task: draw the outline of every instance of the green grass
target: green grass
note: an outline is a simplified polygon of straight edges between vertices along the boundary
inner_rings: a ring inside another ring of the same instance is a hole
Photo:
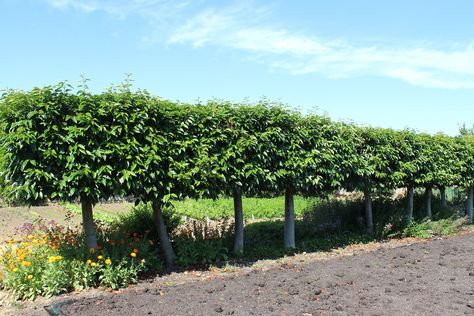
[[[208,199],[201,199],[197,200],[191,199],[187,199],[183,201],[177,201],[171,202],[174,208],[173,212],[178,215],[191,217],[197,219],[204,219],[207,217],[214,220],[225,218],[233,217],[234,213],[232,198],[223,197],[216,200]],[[284,197],[277,197],[273,198],[243,198],[243,211],[245,219],[265,219],[280,218],[284,217]],[[295,208],[295,213],[297,217],[302,215],[305,210],[317,199],[315,198],[307,198],[295,196],[294,200]]]
[[[112,214],[108,212],[100,210],[101,209],[94,209],[94,219],[102,221],[106,223],[109,223],[113,222],[116,218],[118,218],[119,214]],[[82,213],[81,206],[74,204],[69,203],[65,203],[61,205],[68,211],[74,214],[81,215]]]
[[[222,197],[216,200],[208,199],[187,199],[180,201],[172,201],[172,213],[178,216],[185,216],[203,221],[207,217],[212,220],[219,220],[223,218],[230,218],[234,216],[234,212],[233,199],[229,197]],[[264,198],[243,198],[244,219],[272,219],[284,217],[284,197]],[[310,207],[320,199],[316,198],[307,198],[296,196],[294,197],[295,213],[298,218]],[[94,207],[94,218],[109,223],[118,218],[120,214],[106,209],[98,207]],[[64,203],[62,206],[72,213],[80,215],[81,211],[80,205],[68,203]]]

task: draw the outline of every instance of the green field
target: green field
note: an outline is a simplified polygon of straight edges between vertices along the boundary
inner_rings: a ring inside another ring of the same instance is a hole
[[[176,201],[172,203],[175,213],[182,216],[186,216],[197,219],[205,219],[206,217],[217,220],[234,216],[233,199],[223,197],[216,200],[208,199],[203,199],[197,200],[191,199],[187,199],[183,201]],[[267,219],[280,218],[284,217],[284,197],[277,197],[273,198],[243,198],[244,219]],[[294,200],[295,206],[295,215],[299,216],[310,206],[319,200],[316,198],[307,198],[296,196]]]

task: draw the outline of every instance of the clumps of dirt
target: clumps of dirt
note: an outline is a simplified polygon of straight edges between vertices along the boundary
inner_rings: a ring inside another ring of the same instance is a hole
[[[355,245],[351,251],[345,249],[326,256],[322,260],[303,255],[266,264],[261,263],[253,268],[243,268],[235,272],[221,274],[216,272],[177,274],[143,283],[135,287],[118,292],[97,294],[93,296],[77,298],[72,302],[61,306],[61,311],[66,315],[254,315],[318,315],[322,314],[341,315],[391,315],[474,314],[474,264],[472,254],[474,250],[474,234],[470,233],[446,239],[439,239],[411,244],[385,244],[374,246],[374,251],[359,251]]]

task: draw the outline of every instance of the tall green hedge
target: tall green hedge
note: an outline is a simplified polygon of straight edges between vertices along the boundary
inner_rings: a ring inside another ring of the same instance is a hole
[[[323,194],[342,187],[351,190],[363,190],[366,197],[367,230],[371,231],[371,193],[381,189],[425,187],[428,195],[432,187],[462,186],[471,192],[474,185],[474,141],[471,136],[451,137],[441,134],[432,136],[409,130],[398,131],[333,122],[328,117],[317,115],[304,115],[285,106],[264,99],[254,104],[237,104],[216,100],[201,104],[183,104],[161,99],[141,90],[132,91],[128,82],[98,94],[90,93],[85,83],[75,89],[65,83],[24,91],[6,90],[0,100],[0,139],[2,191],[11,198],[34,203],[44,199],[82,202],[84,223],[90,247],[96,246],[93,236],[92,206],[99,201],[114,196],[133,196],[140,200],[154,204],[154,216],[160,231],[166,232],[161,214],[161,206],[172,199],[208,197],[215,198],[221,195],[233,195],[236,202],[236,216],[242,196],[275,195],[286,194],[285,209],[289,225],[285,227],[289,247],[293,247],[291,222],[294,218],[292,195],[312,195]],[[161,236],[161,243],[169,243],[167,236]],[[175,255],[168,249],[170,259]]]

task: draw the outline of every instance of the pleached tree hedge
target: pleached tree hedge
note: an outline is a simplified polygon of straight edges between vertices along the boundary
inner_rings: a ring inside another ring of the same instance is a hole
[[[28,92],[16,91],[6,91],[1,102],[1,144],[5,153],[2,171],[3,185],[13,187],[12,193],[18,198],[33,204],[40,199],[58,199],[64,201],[81,201],[84,230],[88,247],[97,247],[96,235],[92,217],[92,206],[101,199],[106,199],[113,195],[114,169],[107,167],[105,163],[109,153],[106,148],[108,134],[102,119],[104,112],[96,111],[97,97],[88,93],[85,85],[75,95],[71,91],[71,87],[63,83],[53,86],[34,89]]]
[[[229,196],[233,196],[236,221],[234,251],[237,255],[243,252],[243,196],[285,195],[284,246],[295,249],[295,216],[293,198],[295,194],[308,196],[323,195],[339,188],[363,190],[365,198],[365,215],[367,231],[373,234],[372,192],[408,187],[407,218],[411,220],[413,213],[413,192],[416,187],[425,188],[427,198],[426,213],[430,217],[432,188],[438,187],[443,198],[448,185],[466,188],[468,195],[467,212],[469,220],[473,220],[474,176],[474,139],[470,136],[455,137],[423,134],[410,130],[398,131],[339,123],[319,115],[304,115],[285,106],[264,99],[255,104],[236,104],[215,100],[202,104],[183,104],[160,99],[144,91],[132,91],[128,82],[98,94],[90,93],[85,82],[76,90],[64,83],[25,91],[5,90],[0,100],[0,139],[2,191],[17,199],[34,204],[46,199],[81,202],[84,230],[88,247],[97,247],[92,209],[97,202],[116,196],[130,196],[151,204],[164,260],[170,267],[176,256],[163,219],[162,207],[172,199]]]

